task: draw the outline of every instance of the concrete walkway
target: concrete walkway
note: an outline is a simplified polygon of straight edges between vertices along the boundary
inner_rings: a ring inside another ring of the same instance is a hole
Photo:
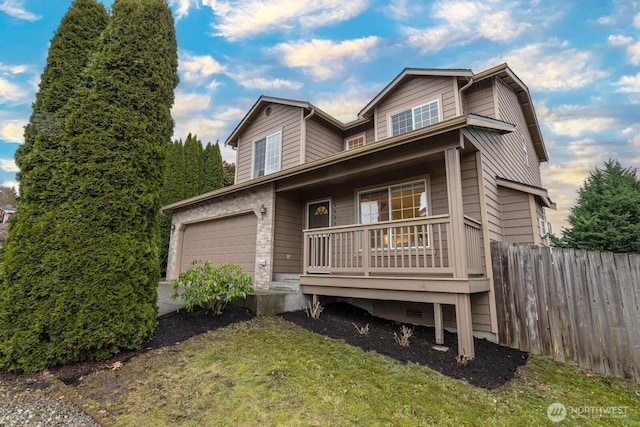
[[[176,311],[183,306],[182,300],[178,299],[175,300],[170,298],[173,292],[173,289],[170,282],[160,282],[158,288],[158,317]]]

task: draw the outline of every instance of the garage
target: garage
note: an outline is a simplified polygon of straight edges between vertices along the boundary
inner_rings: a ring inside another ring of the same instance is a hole
[[[190,267],[192,260],[210,260],[215,266],[226,262],[239,264],[243,271],[253,277],[255,266],[257,220],[255,214],[251,213],[241,215],[192,223],[185,226],[182,238],[182,249],[179,264],[181,272]]]

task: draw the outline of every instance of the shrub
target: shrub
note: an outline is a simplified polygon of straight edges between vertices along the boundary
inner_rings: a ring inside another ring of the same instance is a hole
[[[394,331],[394,339],[400,346],[405,347],[409,347],[410,343],[409,338],[412,336],[413,332],[413,328],[408,327],[404,325],[402,325],[401,330],[401,334],[399,337]]]
[[[307,316],[312,318],[316,320],[319,319],[321,312],[325,309],[321,305],[319,301],[317,301],[313,304],[310,302],[308,302],[308,307],[304,307],[303,309]]]
[[[177,279],[172,282],[173,290],[172,299],[180,298],[185,301],[185,308],[191,312],[196,305],[204,308],[206,312],[211,312],[215,315],[220,315],[230,300],[241,298],[246,298],[247,294],[252,291],[252,278],[248,275],[243,273],[240,267],[235,264],[225,263],[217,267],[212,266],[210,261],[193,260],[192,267],[182,272]],[[185,288],[181,295],[179,290],[181,286]]]

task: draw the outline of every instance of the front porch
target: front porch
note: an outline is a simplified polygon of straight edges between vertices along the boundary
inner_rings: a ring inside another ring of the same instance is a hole
[[[474,358],[470,294],[490,291],[489,279],[484,275],[481,223],[469,217],[463,218],[464,257],[454,256],[456,243],[452,240],[454,224],[449,214],[403,220],[304,230],[303,261],[303,273],[300,277],[301,291],[306,294],[379,300],[434,303],[434,318],[438,336],[442,336],[442,316],[441,303],[455,306],[456,322],[459,338],[458,354]]]

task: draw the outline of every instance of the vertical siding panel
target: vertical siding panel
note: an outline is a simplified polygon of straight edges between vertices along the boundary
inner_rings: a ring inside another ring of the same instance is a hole
[[[309,162],[321,159],[337,153],[343,151],[344,147],[344,143],[340,134],[324,126],[313,118],[308,119],[306,124],[307,128],[306,145],[306,157],[305,161]]]
[[[274,250],[273,269],[273,273],[288,273],[297,274],[302,272],[302,246],[303,238],[302,236],[304,208],[299,196],[292,194],[276,193],[275,214]]]
[[[471,86],[470,88],[463,92],[463,96],[465,97],[466,113],[471,113],[493,118],[495,118],[495,106],[494,102],[492,80],[489,78]]]

